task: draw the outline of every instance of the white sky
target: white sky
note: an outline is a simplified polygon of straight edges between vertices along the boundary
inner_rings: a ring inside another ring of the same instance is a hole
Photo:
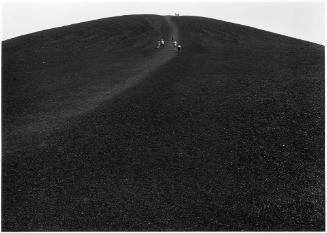
[[[209,17],[250,26],[285,35],[310,41],[324,45],[324,9],[325,11],[324,1],[306,0],[307,1],[289,0],[267,0],[231,1],[209,0],[205,1],[185,0],[178,0],[174,1],[166,0],[154,0],[150,1],[132,0],[115,1],[109,0],[2,0],[2,40],[46,29],[102,18],[121,15],[132,14],[158,14],[165,15],[177,12],[181,15],[193,15]]]

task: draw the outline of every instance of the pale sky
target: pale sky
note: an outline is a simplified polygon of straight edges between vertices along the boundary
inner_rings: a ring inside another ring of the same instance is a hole
[[[122,0],[118,1],[106,0],[2,0],[2,40],[42,30],[96,19],[129,14],[157,14],[164,15],[173,14],[177,11],[181,15],[192,15],[208,17],[245,25],[317,43],[324,44],[325,29],[324,22],[324,12],[325,10],[324,1],[306,0],[307,1],[289,0],[246,0],[227,1],[213,0],[202,1],[188,0],[154,0],[150,1],[140,0]]]

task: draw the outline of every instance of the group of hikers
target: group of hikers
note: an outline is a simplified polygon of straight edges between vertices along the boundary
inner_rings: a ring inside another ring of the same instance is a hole
[[[176,51],[180,52],[182,47],[180,43],[179,43],[175,40],[174,39],[173,35],[171,38],[171,42],[175,50],[178,50]],[[165,46],[165,40],[163,39],[161,39],[158,41],[157,48],[158,49]]]

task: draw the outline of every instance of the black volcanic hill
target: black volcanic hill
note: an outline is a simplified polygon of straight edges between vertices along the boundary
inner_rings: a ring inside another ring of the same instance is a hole
[[[2,62],[2,230],[7,231],[196,231],[282,230],[321,231],[325,230],[324,155],[324,46],[248,27],[202,17],[166,17],[151,15],[133,15],[98,20],[39,32],[2,42]],[[182,51],[178,54],[169,42],[172,35],[182,43]],[[167,42],[164,48],[156,49],[156,42],[163,37]]]

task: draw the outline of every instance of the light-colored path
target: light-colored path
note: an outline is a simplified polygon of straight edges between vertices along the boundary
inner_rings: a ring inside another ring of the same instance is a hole
[[[24,141],[24,138],[51,132],[53,130],[59,129],[67,126],[68,119],[90,112],[101,104],[119,95],[123,94],[123,92],[135,86],[141,82],[151,73],[170,60],[177,54],[172,48],[169,34],[169,39],[164,48],[160,48],[154,55],[148,58],[142,63],[133,68],[127,67],[135,70],[135,75],[127,78],[122,82],[114,86],[98,85],[83,87],[83,95],[78,95],[79,93],[73,98],[68,106],[61,106],[55,99],[50,102],[44,101],[43,104],[48,106],[49,111],[29,116],[23,116],[29,118],[28,123],[23,125],[19,125],[11,129],[7,129],[5,133],[4,144],[5,148],[11,150],[5,146],[7,141],[22,140]],[[164,16],[165,20],[171,29],[171,35],[178,40],[179,33],[177,27],[172,20],[170,16]],[[15,145],[7,145],[11,147]]]

